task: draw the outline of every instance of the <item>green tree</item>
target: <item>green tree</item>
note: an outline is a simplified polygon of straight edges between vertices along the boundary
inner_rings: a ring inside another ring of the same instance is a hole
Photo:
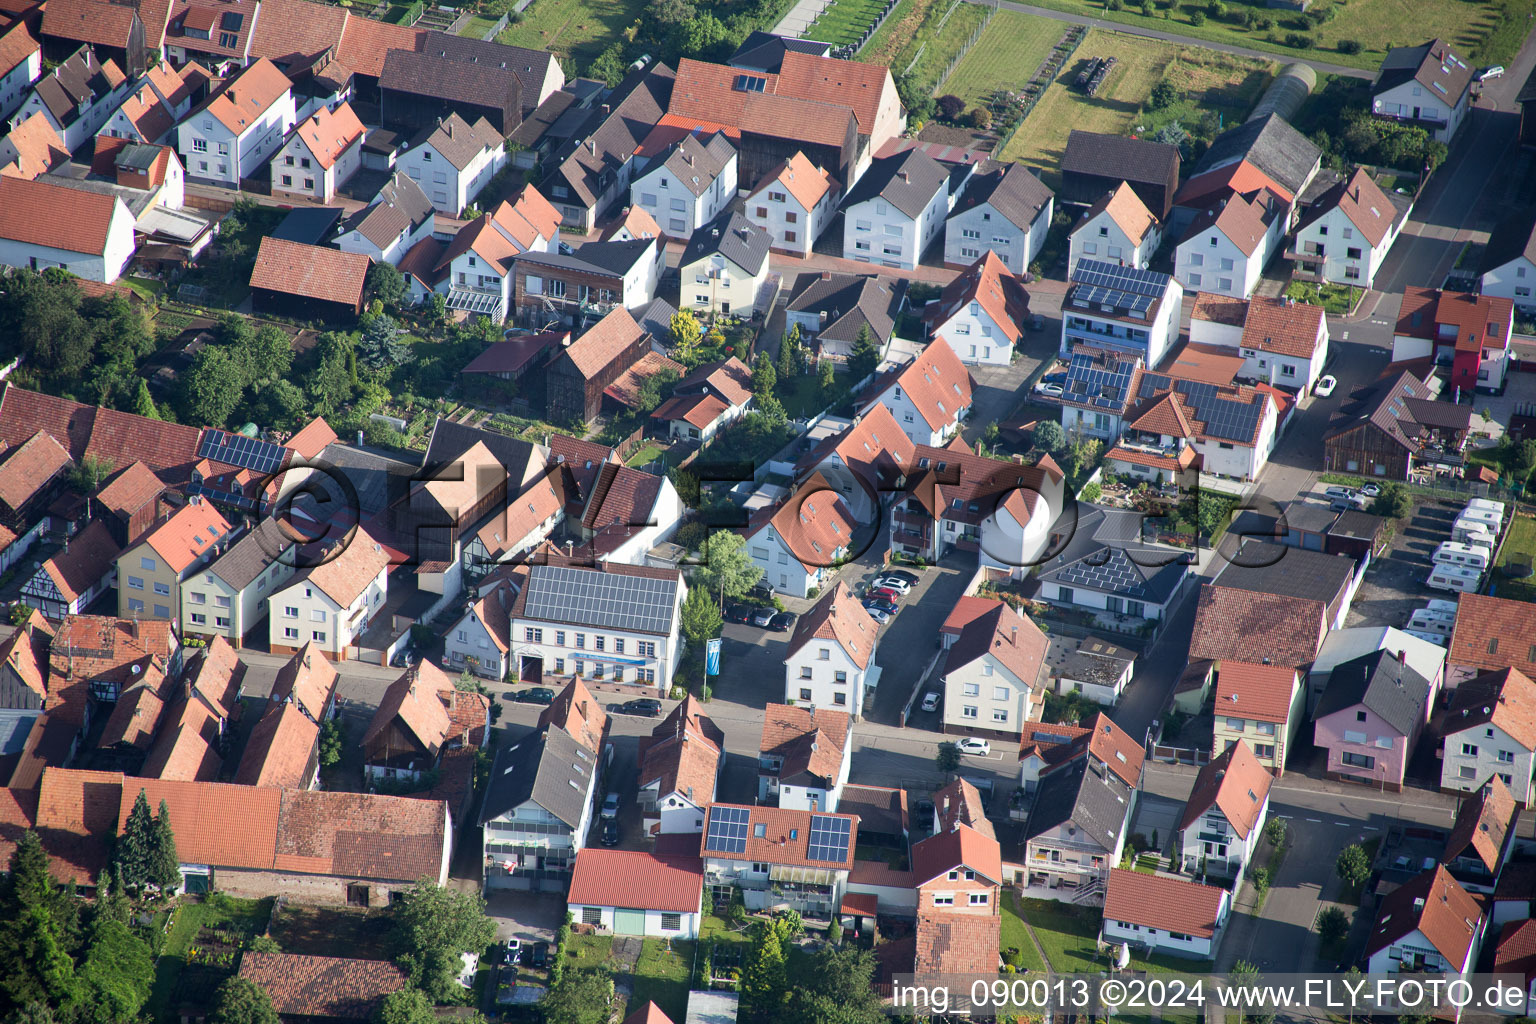
[[[405,279],[400,271],[393,265],[387,262],[377,262],[370,267],[365,280],[365,291],[370,300],[377,299],[387,307],[398,307],[405,297],[407,292]]]
[[[610,88],[617,86],[623,78],[628,70],[622,41],[616,41],[600,53],[588,67],[588,77],[602,81]]]
[[[227,980],[219,989],[212,1014],[212,1024],[280,1024],[278,1015],[267,992],[262,987],[247,979],[236,976]]]
[[[1359,844],[1351,844],[1343,849],[1336,859],[1335,872],[1346,885],[1354,889],[1359,889],[1366,881],[1370,872],[1370,863],[1363,847]]]
[[[246,347],[248,354],[247,360],[252,384],[270,384],[284,378],[290,371],[293,359],[292,343],[288,334],[279,328],[270,324],[264,326],[254,334]],[[376,265],[389,267],[389,263]]]
[[[646,414],[655,410],[671,393],[676,384],[680,380],[680,376],[676,370],[668,368],[647,376],[641,383],[637,396],[637,411]]]
[[[188,422],[202,425],[225,426],[241,398],[246,386],[246,381],[242,366],[226,347],[208,344],[195,357],[183,383],[183,404]]]
[[[72,466],[66,476],[67,484],[76,492],[87,495],[93,494],[114,471],[115,467],[102,457],[87,453]]]
[[[161,415],[154,402],[145,379],[140,378],[135,392],[132,411],[137,415],[156,420],[162,419]]]
[[[669,325],[675,353],[689,352],[697,347],[703,335],[703,331],[694,313],[688,310],[683,310],[673,315]]]
[[[1047,452],[1052,453],[1062,450],[1066,444],[1065,432],[1058,421],[1050,420],[1045,420],[1038,423],[1034,429],[1032,439],[1034,446]]]
[[[678,27],[674,35],[679,55],[707,60],[719,55],[719,51],[728,38],[726,26],[712,13],[702,13],[690,19]]]
[[[879,361],[879,353],[875,346],[874,340],[867,324],[860,327],[848,360],[850,374],[853,381],[862,381],[877,369]]]
[[[343,756],[345,741],[344,727],[338,718],[325,721],[321,728],[319,742],[319,762],[322,767],[332,767],[339,763]]]
[[[715,530],[703,545],[701,564],[695,569],[692,582],[695,589],[701,589],[709,596],[722,604],[726,598],[741,598],[763,578],[763,570],[753,562],[741,535],[730,530]]]
[[[1348,915],[1340,908],[1336,906],[1328,906],[1322,910],[1317,919],[1317,931],[1323,943],[1327,945],[1332,945],[1342,941],[1347,934],[1350,926]]]
[[[261,389],[260,396],[259,414],[263,421],[281,429],[291,429],[297,427],[304,418],[306,403],[305,395],[298,385],[285,378],[273,381]]]
[[[780,400],[774,394],[769,393],[755,396],[758,414],[772,426],[781,426],[787,422],[787,414]]]
[[[79,973],[84,990],[84,1000],[87,1007],[86,1017],[94,1022],[135,1022],[153,986],[155,974],[154,958],[149,946],[132,931],[126,921],[104,916],[98,913]]]
[[[788,992],[786,960],[776,929],[765,922],[760,922],[755,930],[752,946],[740,977],[740,992],[746,1021],[773,1024],[781,1020]]]
[[[432,1002],[428,998],[421,990],[407,987],[391,993],[381,1002],[373,1017],[374,1024],[436,1024],[437,1019]]]
[[[772,361],[766,352],[760,352],[754,361],[752,368],[752,382],[751,387],[753,394],[759,397],[766,396],[772,396],[778,381],[778,376]]]
[[[806,976],[798,976],[788,1017],[802,1024],[878,1024],[886,1019],[880,998],[874,988],[876,964],[872,951],[846,946],[841,948],[823,947],[816,953]]]
[[[719,636],[723,621],[720,608],[715,598],[702,587],[695,587],[690,589],[682,605],[680,626],[691,648],[696,651],[701,650],[706,640]]]
[[[1226,522],[1235,504],[1235,500],[1218,495],[1213,492],[1199,490],[1182,499],[1178,506],[1179,515],[1186,521],[1192,523],[1201,537],[1211,538]]]
[[[935,759],[935,765],[938,770],[948,775],[958,770],[961,764],[961,757],[959,749],[956,743],[948,741],[939,742]]]
[[[1394,519],[1401,518],[1409,514],[1413,506],[1412,498],[1404,484],[1397,482],[1388,482],[1381,486],[1381,491],[1371,502],[1368,510],[1371,514]]]
[[[803,366],[802,343],[799,325],[795,323],[782,338],[779,353],[777,370],[780,378],[788,378],[799,375]]]
[[[1102,485],[1097,481],[1091,481],[1082,488],[1079,497],[1086,502],[1098,502],[1102,496]]]
[[[150,835],[148,854],[145,865],[146,881],[160,889],[162,893],[173,891],[180,886],[181,878],[174,834],[166,801],[162,798]]]
[[[485,914],[485,904],[481,895],[442,887],[423,880],[407,890],[393,907],[397,961],[408,973],[412,981],[436,1002],[450,1002],[459,990],[456,979],[461,969],[463,952],[482,953],[495,938],[495,925]]]
[[[29,829],[20,835],[11,859],[9,874],[0,885],[0,993],[11,1007],[37,1001],[54,1008],[69,1008],[76,1000],[78,989],[69,953],[71,913],[49,870],[49,859],[37,834]]]
[[[410,348],[399,338],[397,321],[383,313],[365,318],[361,340],[357,344],[358,357],[370,368],[377,369],[400,365],[409,360]]]
[[[149,870],[155,843],[155,821],[149,805],[145,791],[140,788],[124,827],[124,832],[117,842],[114,864],[115,871],[131,891],[140,891],[149,881]]]
[[[831,360],[821,360],[818,370],[818,391],[823,400],[829,400],[836,392],[836,382],[835,369]]]
[[[540,1002],[546,1024],[606,1024],[612,1013],[614,988],[611,976],[604,970],[565,970],[558,982],[552,986]]]
[[[325,416],[333,416],[352,395],[354,380],[349,368],[354,346],[349,336],[339,332],[326,332],[320,336],[316,347],[317,365],[306,377],[306,388],[316,412]]]

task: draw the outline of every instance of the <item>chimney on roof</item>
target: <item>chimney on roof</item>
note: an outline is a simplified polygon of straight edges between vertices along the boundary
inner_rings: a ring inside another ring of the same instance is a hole
[[[587,143],[590,153],[595,156],[595,139],[589,138]]]
[[[822,281],[828,281],[832,276],[830,272],[823,271],[820,276]]]
[[[1018,637],[1018,627],[1015,625],[1011,627],[1011,641],[1013,646],[1017,647]]]

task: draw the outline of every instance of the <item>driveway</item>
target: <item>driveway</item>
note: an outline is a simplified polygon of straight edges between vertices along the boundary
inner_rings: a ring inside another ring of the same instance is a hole
[[[886,725],[898,725],[901,710],[926,667],[938,652],[939,629],[957,603],[975,570],[969,556],[963,555],[917,572],[921,580],[900,603],[897,612],[882,629],[875,659],[882,672],[874,707],[866,714],[867,720]],[[937,729],[937,715],[927,715],[924,727]]]
[[[496,923],[498,940],[516,937],[525,941],[552,941],[566,911],[566,904],[563,898],[554,894],[541,894],[495,890],[487,898],[487,913]]]

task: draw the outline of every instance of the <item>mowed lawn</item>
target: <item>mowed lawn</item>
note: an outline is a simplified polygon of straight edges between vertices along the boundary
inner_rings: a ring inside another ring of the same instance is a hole
[[[1153,87],[1166,76],[1194,106],[1221,111],[1226,124],[1240,123],[1271,79],[1276,66],[1273,62],[1227,54],[1197,46],[1172,43],[1094,28],[1021,126],[999,159],[1024,161],[1036,169],[1048,184],[1059,185],[1059,167],[1068,135],[1074,129],[1113,134],[1128,134],[1135,126],[1136,118]],[[1076,76],[1090,58],[1116,56],[1117,62],[1095,97],[1088,98],[1073,86]]]
[[[1018,91],[1025,85],[1064,34],[1067,27],[1057,20],[1001,9],[946,83],[942,91],[965,99],[969,106],[986,99],[999,89]]]
[[[497,38],[500,43],[554,51],[564,59],[567,78],[584,73],[593,60],[644,13],[645,0],[535,0],[524,12],[522,21],[505,29]]]
[[[828,43],[837,46],[854,43],[875,20],[884,6],[879,0],[835,0],[822,13],[805,34],[805,38]]]

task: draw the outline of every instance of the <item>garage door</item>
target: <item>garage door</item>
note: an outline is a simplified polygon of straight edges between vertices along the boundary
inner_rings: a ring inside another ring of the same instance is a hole
[[[616,908],[614,912],[614,933],[618,935],[626,935],[643,936],[645,931],[645,911],[621,908]]]

